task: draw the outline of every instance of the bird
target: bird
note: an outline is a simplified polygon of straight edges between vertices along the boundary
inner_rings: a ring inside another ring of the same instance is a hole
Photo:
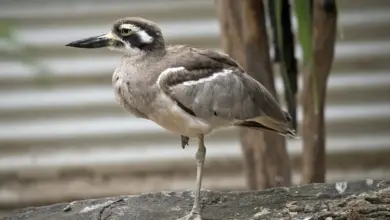
[[[295,131],[290,127],[291,118],[290,114],[282,108],[275,97],[259,82],[250,76],[239,63],[226,53],[215,50],[187,45],[167,45],[160,27],[155,22],[142,17],[127,17],[116,20],[108,33],[73,41],[64,46],[87,49],[104,48],[122,53],[119,66],[113,71],[112,82],[116,102],[131,114],[138,118],[152,121],[157,125],[181,138],[181,144],[183,148],[188,144],[189,138],[198,138],[198,146],[195,157],[196,163],[196,184],[194,190],[194,199],[191,211],[186,215],[180,218],[181,220],[202,219],[201,194],[203,167],[206,156],[204,137],[216,130],[226,127],[241,127],[272,132],[285,136],[296,137]]]

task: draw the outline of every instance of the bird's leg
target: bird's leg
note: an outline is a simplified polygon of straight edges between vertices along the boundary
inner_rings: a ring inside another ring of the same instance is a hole
[[[201,211],[200,202],[200,194],[202,182],[202,177],[204,161],[205,161],[206,149],[204,143],[204,136],[200,134],[199,138],[198,149],[196,154],[197,172],[196,180],[196,184],[193,208],[191,212],[200,215]]]
[[[200,195],[202,180],[203,167],[205,159],[206,151],[206,149],[204,143],[204,137],[205,136],[201,135],[199,136],[198,149],[196,155],[197,172],[196,179],[196,186],[194,192],[194,200],[193,207],[190,214],[179,219],[180,220],[201,220],[201,212],[200,199]]]

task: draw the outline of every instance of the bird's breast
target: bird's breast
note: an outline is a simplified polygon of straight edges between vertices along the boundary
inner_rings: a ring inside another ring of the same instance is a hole
[[[118,103],[127,110],[131,113],[139,117],[146,117],[150,110],[150,102],[154,97],[154,93],[153,88],[146,86],[144,82],[135,78],[130,77],[119,74],[114,74],[113,79],[113,85],[115,93],[115,98]]]

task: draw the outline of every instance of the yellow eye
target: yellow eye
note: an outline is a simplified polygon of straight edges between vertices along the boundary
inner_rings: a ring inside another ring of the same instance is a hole
[[[124,28],[122,29],[121,30],[121,35],[123,36],[127,36],[131,34],[133,32],[129,29]]]

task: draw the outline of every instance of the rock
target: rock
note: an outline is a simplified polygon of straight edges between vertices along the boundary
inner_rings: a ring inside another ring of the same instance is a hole
[[[366,180],[353,182],[302,185],[288,188],[284,187],[261,191],[229,192],[202,191],[202,200],[204,215],[204,220],[224,220],[235,219],[239,220],[260,219],[304,219],[308,220],[323,219],[390,219],[390,180]],[[185,215],[191,210],[193,196],[191,190],[182,192],[169,192],[149,193],[133,196],[124,196],[77,201],[40,207],[32,207],[15,210],[0,218],[6,220],[88,220],[92,219],[101,220],[172,220]]]

